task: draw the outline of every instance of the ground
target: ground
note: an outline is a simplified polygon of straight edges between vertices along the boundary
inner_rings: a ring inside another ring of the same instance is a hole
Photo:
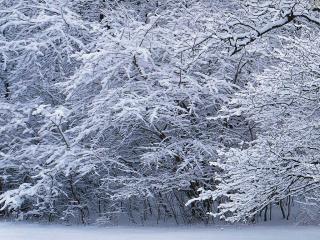
[[[320,227],[302,226],[237,226],[219,227],[215,226],[205,227],[120,227],[73,227],[51,226],[24,224],[0,223],[0,239],[3,240],[216,240],[304,240],[320,240]]]

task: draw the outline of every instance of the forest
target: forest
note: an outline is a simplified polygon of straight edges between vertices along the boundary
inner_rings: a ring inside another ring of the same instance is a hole
[[[306,224],[319,224],[320,217],[320,0],[0,0],[0,220],[16,220],[47,223],[92,224],[102,225],[128,223],[133,224],[163,223],[186,224],[243,223],[248,224],[283,220]]]

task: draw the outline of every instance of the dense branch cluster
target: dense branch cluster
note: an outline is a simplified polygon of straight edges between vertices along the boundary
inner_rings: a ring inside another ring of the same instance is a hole
[[[112,0],[0,0],[0,95],[0,214],[7,218],[104,224],[111,222],[127,221],[137,223],[151,221],[174,221],[178,223],[210,222],[220,219],[231,221],[259,221],[261,213],[271,213],[272,205],[288,219],[293,203],[304,202],[303,212],[313,220],[320,183],[318,135],[319,86],[319,35],[320,18],[315,3],[306,1],[269,0],[228,1],[196,0],[172,1],[144,0],[140,1]],[[308,204],[315,209],[310,215]]]

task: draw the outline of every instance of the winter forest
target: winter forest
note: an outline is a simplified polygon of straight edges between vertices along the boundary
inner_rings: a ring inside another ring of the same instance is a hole
[[[47,223],[94,224],[104,225],[125,223],[136,224],[157,223],[192,224],[241,223],[250,224],[283,220],[306,224],[320,223],[320,1],[316,0],[0,0],[0,220],[34,221]]]

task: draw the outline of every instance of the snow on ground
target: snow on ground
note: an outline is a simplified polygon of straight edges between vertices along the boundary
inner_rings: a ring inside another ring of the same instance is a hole
[[[110,227],[106,228],[82,227],[43,226],[39,225],[0,223],[0,239],[3,240],[320,240],[320,227],[286,226],[263,226],[227,227],[221,228],[212,226],[210,227],[149,227]]]

